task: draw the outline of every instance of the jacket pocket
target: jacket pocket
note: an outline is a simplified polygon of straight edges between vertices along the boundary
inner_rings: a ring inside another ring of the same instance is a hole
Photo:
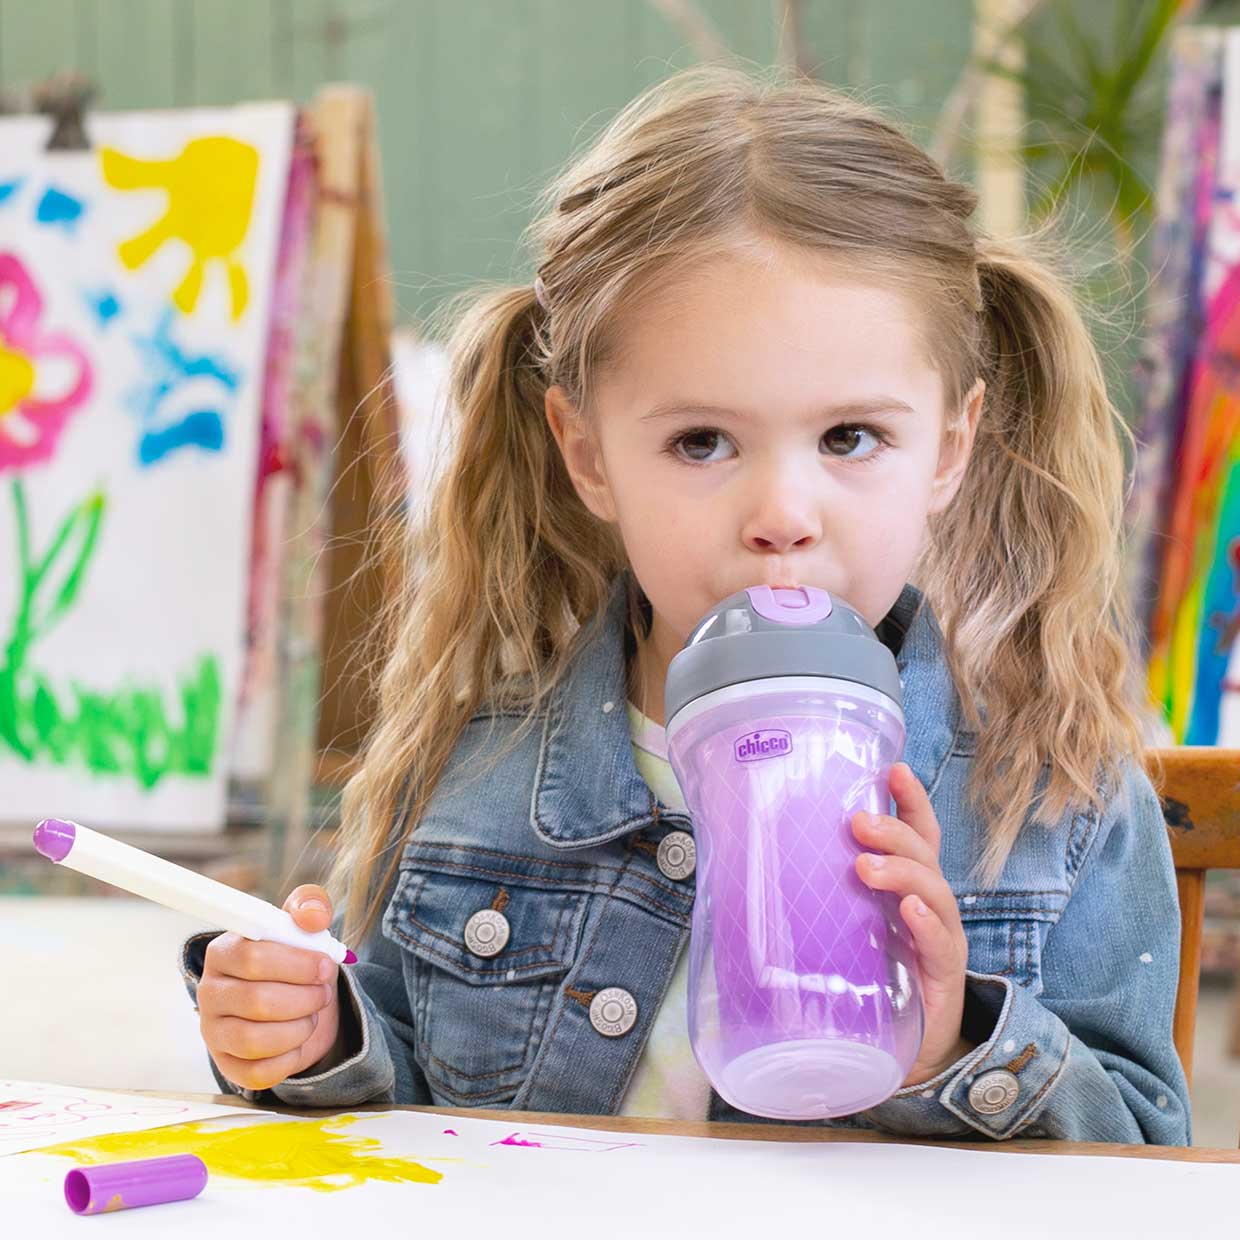
[[[1042,950],[1051,926],[1057,921],[1067,901],[1066,892],[999,889],[968,891],[957,894],[957,903],[969,946],[968,968],[976,973],[1006,977],[1036,995],[1042,991],[1041,968]]]
[[[558,986],[576,956],[587,896],[581,893],[525,887],[503,881],[483,880],[418,868],[402,872],[384,918],[383,934],[403,948],[405,974],[416,1033],[415,1056],[433,1091],[449,1104],[488,1105],[513,1098],[537,1051]],[[508,938],[501,948],[490,955],[495,939],[476,952],[467,943],[466,929],[472,917],[487,910],[500,914]]]

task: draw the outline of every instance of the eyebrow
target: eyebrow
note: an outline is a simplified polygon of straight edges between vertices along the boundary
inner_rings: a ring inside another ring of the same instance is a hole
[[[908,403],[892,396],[876,395],[830,405],[815,412],[810,420],[815,421],[838,417],[857,418],[892,413],[912,413],[916,411]],[[643,415],[640,420],[649,421],[676,415],[688,415],[697,417],[746,420],[751,416],[743,411],[696,401],[671,400],[662,402],[649,412]]]

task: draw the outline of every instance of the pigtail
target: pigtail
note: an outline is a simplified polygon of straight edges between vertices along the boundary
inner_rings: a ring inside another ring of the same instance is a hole
[[[969,791],[990,825],[980,870],[988,883],[997,877],[1031,805],[1036,821],[1052,824],[1072,805],[1102,807],[1106,788],[1116,784],[1124,760],[1140,758],[1142,749],[1133,619],[1121,586],[1125,424],[1107,396],[1100,359],[1067,287],[1048,267],[1013,247],[982,241],[979,254],[981,375],[987,388],[972,458],[956,501],[934,521],[925,577],[961,697],[965,726],[978,734]]]
[[[622,559],[614,533],[592,516],[576,494],[544,415],[547,314],[529,286],[486,291],[467,302],[449,341],[453,454],[438,477],[423,525],[413,530],[405,550],[406,585],[391,598],[386,618],[388,656],[378,682],[378,722],[369,740],[362,767],[344,790],[341,848],[330,881],[348,890],[347,935],[357,940],[374,924],[408,829],[419,820],[466,724],[482,707],[525,712],[527,728],[567,663],[579,622],[599,610]],[[389,853],[381,879],[375,863]]]

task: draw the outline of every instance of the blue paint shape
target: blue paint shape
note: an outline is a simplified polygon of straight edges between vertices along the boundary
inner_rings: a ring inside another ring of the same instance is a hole
[[[224,448],[226,409],[241,383],[241,373],[223,357],[206,354],[192,355],[173,339],[174,310],[166,309],[150,337],[134,337],[134,343],[142,357],[146,381],[126,394],[126,402],[141,424],[138,446],[138,462],[148,469],[183,449],[219,452]],[[205,407],[202,389],[202,381],[219,386],[218,408]],[[182,388],[195,381],[195,391],[182,394]],[[195,407],[183,412],[190,400]]]
[[[81,200],[54,187],[47,187],[36,209],[36,220],[41,224],[63,228],[68,232],[73,232],[85,209]]]
[[[115,293],[108,289],[104,289],[96,292],[87,291],[84,295],[87,305],[94,314],[101,329],[106,329],[114,318],[118,317],[122,310],[122,306]]]
[[[142,435],[139,445],[139,460],[143,466],[148,467],[157,463],[172,453],[186,447],[196,447],[205,451],[221,451],[224,441],[223,425],[219,413],[213,410],[199,410],[189,414],[178,422],[161,430],[147,431]]]
[[[19,178],[14,180],[5,182],[0,182],[0,206],[6,205],[8,201],[16,195],[23,183],[23,178]]]

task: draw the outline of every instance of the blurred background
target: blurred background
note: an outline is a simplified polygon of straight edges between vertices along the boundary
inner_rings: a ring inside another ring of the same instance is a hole
[[[39,4],[0,0],[0,79],[10,91],[62,68],[77,68],[98,85],[97,106],[109,109],[181,108],[271,97],[308,101],[325,81],[357,81],[373,91],[379,120],[392,271],[401,322],[425,322],[445,297],[482,279],[525,280],[531,269],[515,246],[537,193],[561,164],[639,91],[680,68],[703,60],[737,58],[756,67],[787,62],[895,110],[913,133],[960,174],[974,176],[979,154],[994,166],[1007,161],[1007,188],[992,179],[992,196],[1005,197],[1019,179],[1036,214],[1058,204],[1104,255],[1116,232],[1138,252],[1149,226],[1165,100],[1166,52],[1174,22],[1228,20],[1236,4],[1165,4],[1120,0],[1070,4],[1014,0],[852,3],[848,0],[468,0],[50,0]],[[1013,207],[991,201],[992,220]]]
[[[979,189],[983,226],[1002,236],[1053,226],[1101,347],[1116,404],[1130,425],[1162,437],[1135,523],[1154,546],[1177,487],[1177,446],[1149,392],[1182,387],[1181,370],[1169,376],[1164,336],[1184,288],[1167,284],[1167,269],[1185,267],[1183,174],[1168,146],[1173,82],[1196,75],[1201,100],[1218,96],[1222,41],[1240,14],[1240,1],[860,0],[46,0],[0,0],[0,125],[81,119],[90,144],[93,118],[117,112],[180,113],[274,99],[299,104],[309,146],[335,125],[361,139],[336,141],[344,183],[321,176],[313,246],[324,248],[335,208],[351,211],[334,252],[344,266],[337,317],[324,328],[317,383],[298,417],[329,408],[327,446],[255,510],[270,517],[270,703],[247,722],[264,735],[249,766],[234,753],[220,812],[209,822],[126,816],[98,824],[153,850],[269,896],[322,869],[336,821],[338,796],[370,714],[365,644],[385,578],[365,540],[377,513],[416,509],[427,491],[444,420],[442,313],[451,296],[482,281],[527,283],[534,273],[519,240],[546,181],[643,88],[694,62],[735,61],[756,70],[776,63],[841,86],[891,110],[918,142]],[[213,1088],[173,959],[186,919],[121,897],[30,857],[27,814],[15,791],[27,768],[0,750],[0,1075],[36,1079],[79,1051],[61,999],[98,1011],[99,1040],[77,1083],[181,1090]],[[1226,1106],[1240,1084],[1240,1006],[1235,999],[1240,887],[1224,872],[1209,880],[1194,1089],[1199,1144],[1234,1145],[1240,1116]],[[1152,721],[1151,744],[1202,743],[1166,693],[1165,717]],[[1133,581],[1152,610],[1161,587],[1136,566]],[[1206,743],[1233,746],[1224,706]],[[0,127],[0,206],[22,178],[6,176]],[[251,574],[249,644],[254,650],[256,575]],[[324,104],[330,84],[347,87]]]

